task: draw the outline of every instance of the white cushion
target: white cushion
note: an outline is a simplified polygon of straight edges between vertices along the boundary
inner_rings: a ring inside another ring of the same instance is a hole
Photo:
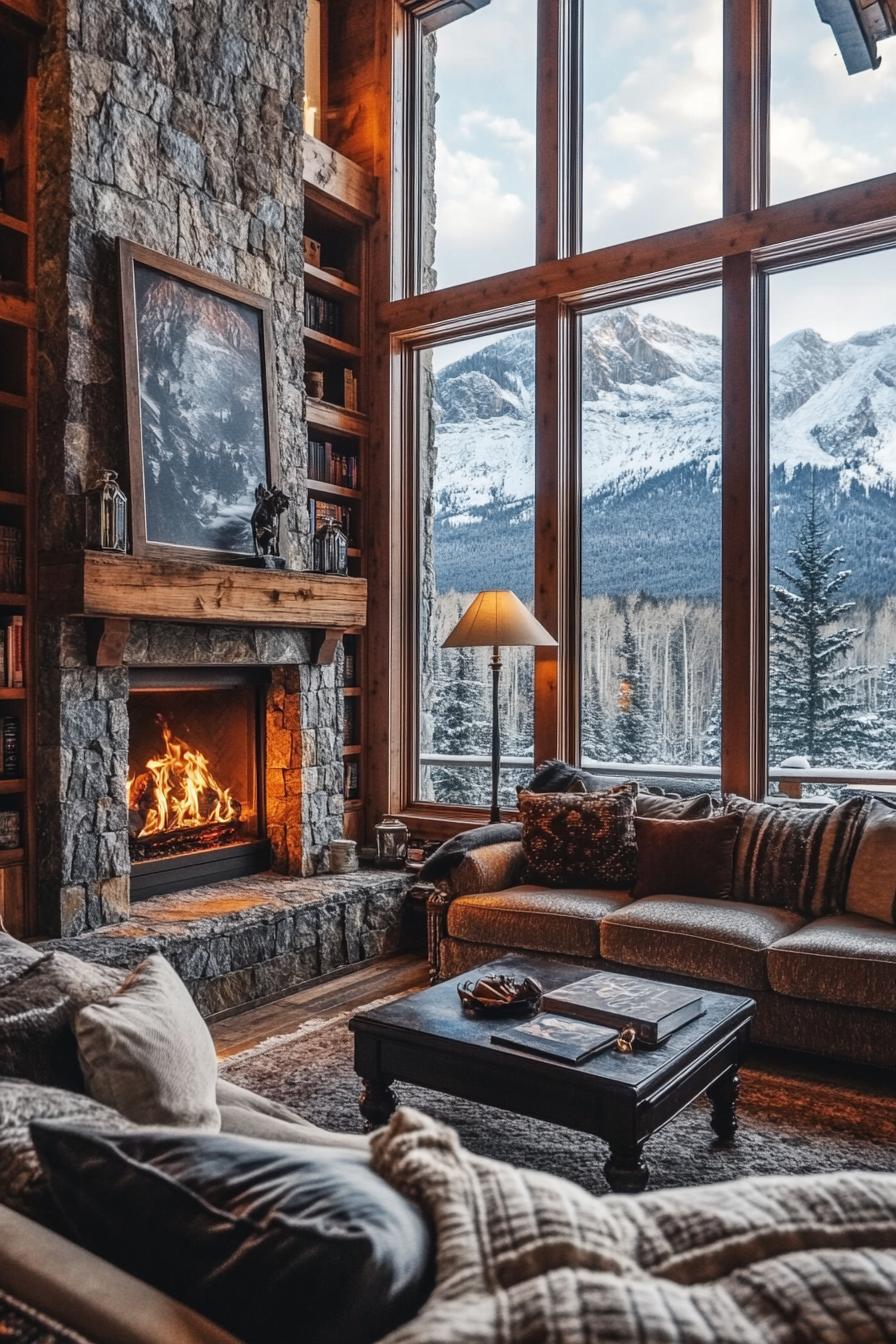
[[[139,1124],[177,1126],[219,1132],[222,1120],[216,1101],[217,1060],[213,1041],[182,980],[163,957],[156,953],[140,964],[109,999],[82,1009],[74,1019],[80,1061],[89,1094]]]

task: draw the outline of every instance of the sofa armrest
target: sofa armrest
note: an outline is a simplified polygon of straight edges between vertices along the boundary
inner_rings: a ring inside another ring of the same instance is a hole
[[[427,946],[431,982],[436,983],[440,978],[439,949],[442,939],[447,936],[447,914],[451,902],[458,897],[475,895],[505,889],[519,884],[524,879],[526,863],[522,843],[518,841],[510,841],[484,847],[468,853],[445,881],[427,899]]]
[[[0,1287],[15,1299],[95,1344],[157,1344],[163,1340],[186,1344],[239,1344],[235,1337],[176,1301],[57,1234],[6,1207],[0,1205]]]

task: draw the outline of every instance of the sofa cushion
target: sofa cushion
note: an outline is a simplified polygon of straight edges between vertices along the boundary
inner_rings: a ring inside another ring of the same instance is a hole
[[[638,851],[636,880],[632,894],[634,899],[669,892],[720,900],[728,899],[731,894],[734,852],[741,821],[736,814],[702,820],[674,820],[636,817],[635,823]]]
[[[767,987],[766,953],[771,944],[801,928],[803,921],[800,915],[774,907],[764,907],[741,902],[708,900],[698,897],[659,895],[636,901],[602,920],[600,928],[600,953],[605,960],[689,976],[757,991]]]
[[[156,953],[139,964],[107,1000],[79,1011],[74,1021],[80,1061],[89,1094],[139,1124],[181,1126],[214,1132],[220,1129],[221,1120],[215,1098],[217,1059],[213,1040],[183,981],[163,956]]]
[[[61,1222],[30,1134],[30,1125],[33,1120],[56,1119],[114,1130],[131,1130],[135,1127],[120,1115],[83,1094],[56,1087],[45,1086],[19,1079],[0,1078],[0,1202],[46,1226],[60,1228]]]
[[[523,830],[523,843],[529,881],[553,886],[630,888],[634,879],[637,854],[634,825],[634,798],[638,786],[633,785],[604,793],[584,794],[560,793],[546,794],[520,792],[519,799]]]
[[[852,863],[847,890],[846,911],[896,925],[896,807],[872,798],[869,802],[862,834]]]
[[[92,964],[57,951],[43,956],[0,990],[0,1075],[23,1078],[38,1083],[83,1092],[84,1082],[78,1060],[73,1020],[77,1010],[108,997],[126,977],[124,972],[108,967]]]
[[[592,958],[599,954],[599,924],[604,916],[626,904],[629,899],[628,894],[617,890],[595,889],[562,890],[531,884],[524,884],[501,891],[457,898],[448,908],[447,929],[449,936],[472,942],[488,943],[510,948]]]
[[[788,804],[762,804],[735,796],[727,799],[726,809],[740,814],[742,823],[735,854],[734,900],[788,908],[808,918],[841,912],[845,906],[850,869],[861,835],[870,800],[859,796],[835,806],[811,810]]]
[[[776,943],[768,955],[768,978],[773,989],[783,995],[863,1008],[896,1011],[896,927],[860,915],[844,914],[820,919]]]
[[[55,1198],[78,1240],[88,1249],[193,1307],[251,1344],[370,1344],[415,1315],[431,1285],[432,1237],[420,1210],[372,1172],[363,1155],[221,1135],[145,1130],[119,1135],[53,1123],[34,1123],[31,1133]]]

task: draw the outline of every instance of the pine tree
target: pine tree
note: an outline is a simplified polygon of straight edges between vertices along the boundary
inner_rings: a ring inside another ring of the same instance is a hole
[[[475,649],[461,648],[447,656],[442,653],[442,665],[437,676],[433,710],[433,752],[449,755],[479,754],[490,750],[490,720],[484,712],[487,701],[487,689],[477,670]],[[432,768],[432,784],[435,801],[476,804],[488,797],[488,772],[447,765]]]
[[[601,696],[599,684],[595,681],[583,691],[581,730],[581,749],[583,759],[595,762],[608,762],[614,759],[613,737],[612,728]]]
[[[814,471],[808,506],[794,549],[789,552],[793,571],[777,567],[776,572],[787,586],[773,584],[770,663],[769,736],[773,764],[795,755],[806,756],[813,765],[832,765],[855,760],[861,752],[863,730],[855,695],[855,670],[845,664],[861,631],[841,623],[855,603],[837,599],[852,571],[837,568],[843,555],[843,547],[828,547],[829,534],[820,515]]]
[[[651,753],[653,735],[651,731],[650,714],[642,662],[628,612],[624,616],[623,640],[617,652],[623,664],[617,695],[617,714],[615,728],[615,754],[618,761],[629,763],[649,762]]]

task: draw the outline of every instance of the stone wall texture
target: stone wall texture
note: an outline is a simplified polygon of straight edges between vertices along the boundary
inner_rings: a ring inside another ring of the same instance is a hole
[[[38,282],[41,327],[39,446],[42,549],[61,549],[81,544],[82,493],[104,468],[117,468],[127,480],[115,240],[124,236],[272,298],[282,480],[294,502],[283,542],[288,564],[297,569],[308,564],[302,338],[302,117],[304,1],[284,0],[55,0],[39,73],[40,100]],[[95,669],[88,663],[83,626],[78,621],[41,621],[39,625],[39,887],[43,928],[49,933],[74,933],[128,917],[128,863],[126,826],[128,669]],[[134,623],[124,662],[175,666],[245,662],[285,669],[274,677],[288,680],[303,769],[299,826],[285,827],[275,848],[278,867],[313,873],[327,840],[341,833],[341,696],[336,689],[339,666],[314,667],[302,633]]]

